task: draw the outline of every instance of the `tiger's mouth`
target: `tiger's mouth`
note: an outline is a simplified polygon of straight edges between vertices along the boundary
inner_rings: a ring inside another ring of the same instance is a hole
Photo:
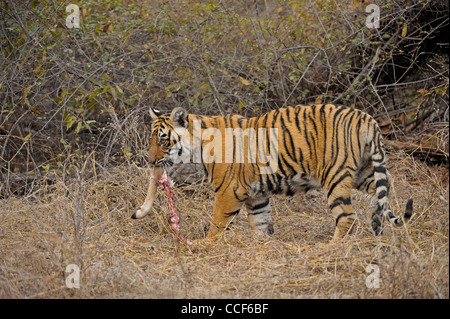
[[[174,164],[174,162],[170,159],[164,158],[160,158],[162,159],[157,160],[155,164],[154,165],[158,167],[168,168],[173,166]]]
[[[158,159],[154,162],[154,166],[166,168],[172,167],[175,163],[179,163],[179,162],[181,155],[182,157],[183,151],[180,147],[180,149],[175,148],[171,148],[168,152],[164,154],[165,155]]]

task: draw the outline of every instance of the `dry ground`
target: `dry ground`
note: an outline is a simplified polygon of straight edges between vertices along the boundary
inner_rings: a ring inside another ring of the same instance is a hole
[[[149,171],[129,165],[113,169],[103,169],[92,159],[87,159],[83,168],[73,173],[73,177],[49,186],[36,186],[34,193],[25,197],[0,201],[0,298],[278,298],[449,298],[449,199],[448,168],[436,169],[399,154],[391,154],[389,165],[394,182],[390,203],[397,214],[402,214],[407,199],[412,196],[415,201],[415,212],[408,226],[395,229],[388,225],[382,237],[371,236],[367,222],[372,207],[369,196],[354,192],[354,201],[358,219],[354,234],[340,243],[328,244],[333,234],[334,224],[326,205],[323,193],[317,192],[291,198],[272,197],[275,234],[269,238],[256,238],[247,225],[245,209],[238,216],[234,227],[212,244],[180,245],[168,231],[165,219],[167,199],[162,191],[151,216],[141,220],[129,219],[132,213],[144,199]],[[182,234],[191,239],[201,239],[205,234],[213,204],[211,192],[204,185],[175,190],[175,202],[182,219]],[[73,263],[81,268],[80,289],[70,289],[65,286],[66,266]],[[379,287],[368,287],[365,281],[377,274],[370,265],[377,265],[379,272]]]

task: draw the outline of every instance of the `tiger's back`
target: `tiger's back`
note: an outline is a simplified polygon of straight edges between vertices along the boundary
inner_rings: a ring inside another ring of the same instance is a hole
[[[291,195],[296,192],[292,187],[301,186],[304,191],[321,186],[332,186],[333,179],[340,174],[346,175],[348,169],[355,170],[368,150],[364,148],[367,143],[374,139],[378,127],[372,117],[365,113],[345,106],[323,105],[313,105],[311,106],[302,106],[290,107],[272,111],[255,120],[257,127],[273,127],[279,129],[278,142],[278,170],[275,174],[267,176],[265,183],[271,192]]]

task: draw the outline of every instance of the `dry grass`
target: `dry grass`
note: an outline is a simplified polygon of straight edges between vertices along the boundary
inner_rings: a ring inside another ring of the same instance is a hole
[[[370,213],[368,196],[358,193],[354,193],[354,204],[359,216],[354,234],[340,243],[328,244],[333,234],[334,226],[322,192],[317,192],[292,198],[274,197],[272,201],[275,235],[269,238],[256,238],[247,225],[245,210],[239,215],[232,230],[226,232],[214,243],[189,246],[180,245],[167,230],[165,215],[167,201],[164,193],[156,203],[153,216],[140,220],[131,220],[130,216],[145,197],[148,171],[130,165],[108,170],[102,169],[92,161],[86,160],[85,165],[72,179],[39,188],[31,196],[0,201],[0,298],[7,298],[242,298],[449,298],[449,201],[448,168],[438,170],[398,154],[391,154],[390,171],[395,179],[390,204],[399,215],[403,210],[407,198],[413,196],[415,203],[415,213],[409,225],[396,230],[389,226],[381,237],[372,237],[367,224],[367,217]],[[211,192],[204,186],[194,187],[175,190],[175,202],[182,219],[182,233],[191,240],[204,237],[213,205]],[[65,286],[65,268],[73,262],[81,268],[80,289],[70,289]],[[379,265],[380,288],[367,288],[366,283],[368,264]]]

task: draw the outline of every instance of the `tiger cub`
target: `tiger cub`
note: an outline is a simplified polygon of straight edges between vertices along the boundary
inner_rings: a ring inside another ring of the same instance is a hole
[[[248,118],[237,115],[215,116],[190,115],[185,109],[178,107],[166,114],[151,108],[150,113],[153,119],[149,162],[158,167],[168,167],[177,162],[198,162],[202,164],[215,193],[215,206],[207,237],[212,237],[222,230],[228,227],[243,205],[247,206],[249,226],[270,235],[274,232],[270,205],[269,194],[293,195],[300,191],[323,188],[327,196],[329,206],[336,223],[334,238],[340,238],[351,231],[356,216],[351,203],[351,189],[362,190],[377,197],[377,204],[371,220],[371,230],[377,236],[381,231],[383,218],[388,218],[393,225],[401,225],[411,218],[414,202],[409,198],[403,219],[395,217],[390,208],[388,198],[389,186],[386,167],[386,159],[381,131],[375,120],[368,114],[354,108],[326,104],[280,108],[256,117]],[[132,218],[140,218],[146,215],[150,209],[134,214]]]

